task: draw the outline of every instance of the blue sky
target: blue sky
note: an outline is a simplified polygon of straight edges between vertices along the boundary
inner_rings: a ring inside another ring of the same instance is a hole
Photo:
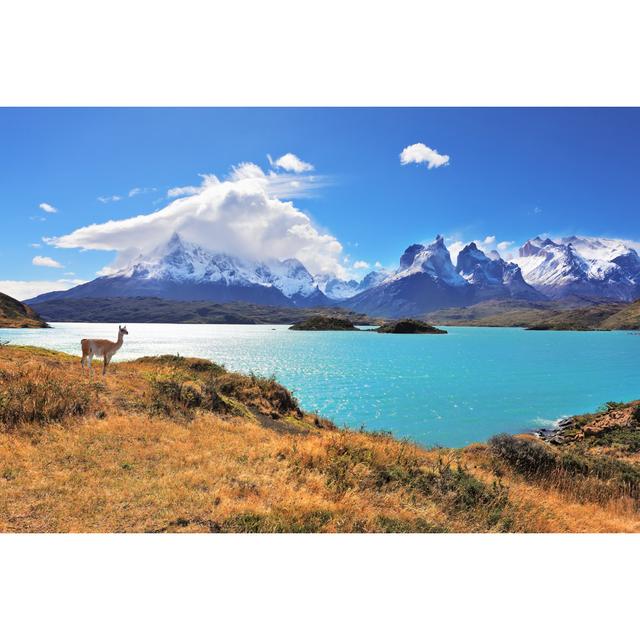
[[[494,237],[507,253],[531,236],[582,234],[640,240],[640,109],[537,108],[315,109],[128,109],[4,109],[0,109],[0,168],[3,232],[0,236],[0,290],[24,294],[61,287],[58,281],[90,280],[107,265],[120,262],[164,236],[166,224],[150,219],[126,232],[128,219],[171,206],[170,189],[188,185],[201,190],[202,174],[214,174],[223,182],[240,163],[255,163],[268,175],[268,198],[294,202],[295,215],[281,206],[266,211],[267,220],[277,208],[276,224],[290,225],[298,213],[309,218],[304,237],[312,231],[311,245],[292,244],[275,249],[309,257],[317,271],[339,263],[347,274],[365,274],[367,267],[355,268],[354,263],[393,265],[408,244],[431,240],[438,232],[453,242]],[[192,239],[208,238],[213,244],[237,248],[238,236],[228,237],[219,225],[234,223],[230,216],[210,227],[181,225],[180,216],[194,216],[195,202],[173,212],[171,224],[183,226]],[[418,142],[450,159],[428,170],[426,162],[401,164],[400,153]],[[290,152],[314,169],[298,173],[268,164]],[[112,220],[119,222],[117,237],[103,227],[85,229]],[[38,206],[46,203],[56,210],[48,212]]]

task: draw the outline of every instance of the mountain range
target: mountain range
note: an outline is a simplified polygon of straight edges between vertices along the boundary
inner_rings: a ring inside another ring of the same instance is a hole
[[[174,234],[169,241],[114,272],[68,290],[43,294],[27,301],[37,309],[38,304],[51,300],[93,298],[154,297],[175,300],[203,300],[221,303],[236,301],[285,307],[328,307],[337,305],[371,315],[395,317],[422,314],[448,307],[465,307],[486,300],[514,299],[532,302],[573,296],[628,301],[640,297],[640,258],[633,246],[623,241],[603,238],[570,237],[559,240],[537,237],[527,241],[511,261],[506,261],[495,251],[484,253],[474,241],[462,248],[454,265],[442,235],[429,244],[412,244],[400,256],[398,268],[392,271],[372,271],[361,280],[345,280],[326,274],[312,275],[298,259],[255,261],[210,251],[199,245],[185,241],[180,235]]]

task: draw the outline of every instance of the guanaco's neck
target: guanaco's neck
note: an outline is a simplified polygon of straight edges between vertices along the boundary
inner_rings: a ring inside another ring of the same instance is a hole
[[[123,343],[123,334],[119,332],[117,342],[116,340],[116,344],[120,347]]]

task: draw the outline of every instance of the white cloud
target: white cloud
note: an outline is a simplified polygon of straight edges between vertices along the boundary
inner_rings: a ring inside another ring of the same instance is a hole
[[[461,241],[456,241],[452,242],[446,242],[452,261],[455,265],[457,257],[460,252],[468,243]]]
[[[271,166],[282,169],[289,172],[300,173],[308,172],[314,170],[314,166],[311,164],[302,160],[293,153],[287,153],[273,161],[270,155],[267,156],[271,165]]]
[[[56,213],[57,209],[49,203],[43,202],[38,205],[40,209],[46,212],[47,213]]]
[[[62,264],[50,257],[44,256],[35,256],[32,260],[32,264],[36,266],[48,267],[53,268],[64,268]]]
[[[359,260],[354,263],[353,267],[356,269],[366,269],[370,268],[370,264],[368,262],[361,260]]]
[[[375,267],[379,269],[382,268],[383,265],[382,264],[380,261],[376,261],[374,265]]]
[[[283,198],[295,195],[306,195],[325,183],[319,176],[297,176],[293,182],[287,174],[264,173],[260,167],[251,163],[243,163],[233,168],[228,178],[221,180],[211,175],[204,175],[201,186],[189,188],[190,195],[174,200],[158,211],[121,220],[112,220],[79,228],[65,236],[43,239],[49,244],[57,247],[117,251],[116,261],[107,269],[119,268],[128,264],[141,253],[150,251],[168,240],[174,232],[179,232],[184,239],[202,245],[208,249],[250,259],[262,260],[296,258],[302,261],[312,273],[329,273],[344,276],[346,271],[340,262],[343,246],[334,236],[320,228],[308,215]]]
[[[46,292],[66,290],[70,288],[84,283],[84,280],[74,279],[61,279],[52,281],[31,281],[9,280],[0,280],[0,291],[16,299],[21,300],[29,299]]]
[[[135,187],[130,189],[128,193],[128,197],[134,197],[138,195],[157,191],[156,187]]]
[[[112,195],[110,196],[100,196],[96,199],[101,202],[103,203],[116,202],[122,200],[122,196],[118,195]]]
[[[463,248],[472,242],[474,242],[479,249],[486,253],[497,249],[501,251],[505,251],[514,243],[511,241],[505,241],[497,242],[497,239],[495,235],[488,235],[482,240],[477,239],[473,240],[464,240],[453,238],[446,238],[445,241],[453,262],[455,265],[458,255]]]
[[[434,150],[422,143],[417,143],[404,148],[400,155],[401,164],[404,165],[411,163],[422,164],[427,164],[428,169],[436,168],[448,165],[450,158],[448,155],[443,155]]]
[[[185,186],[183,187],[176,187],[172,188],[167,191],[167,197],[171,198],[183,196],[194,195],[200,192],[200,187],[192,186]]]
[[[39,243],[30,243],[30,245],[29,246],[33,248],[37,248],[41,247],[41,244]]]

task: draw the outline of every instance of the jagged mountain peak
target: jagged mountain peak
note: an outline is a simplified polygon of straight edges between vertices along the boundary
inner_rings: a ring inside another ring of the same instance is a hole
[[[457,273],[451,260],[450,254],[441,235],[437,235],[433,242],[428,245],[416,244],[410,245],[401,256],[399,269],[385,281],[391,281],[418,274],[426,274],[435,280],[439,281],[451,286],[466,286],[465,280]]]
[[[425,249],[425,246],[421,244],[413,244],[406,248],[400,259],[399,264],[401,269],[406,269],[410,267],[413,263],[417,254]]]
[[[515,260],[522,270],[525,280],[551,297],[558,298],[573,295],[629,300],[640,296],[640,258],[634,248],[619,240],[571,235],[557,241],[547,238],[541,241],[538,237],[528,241],[519,249],[518,256]]]

